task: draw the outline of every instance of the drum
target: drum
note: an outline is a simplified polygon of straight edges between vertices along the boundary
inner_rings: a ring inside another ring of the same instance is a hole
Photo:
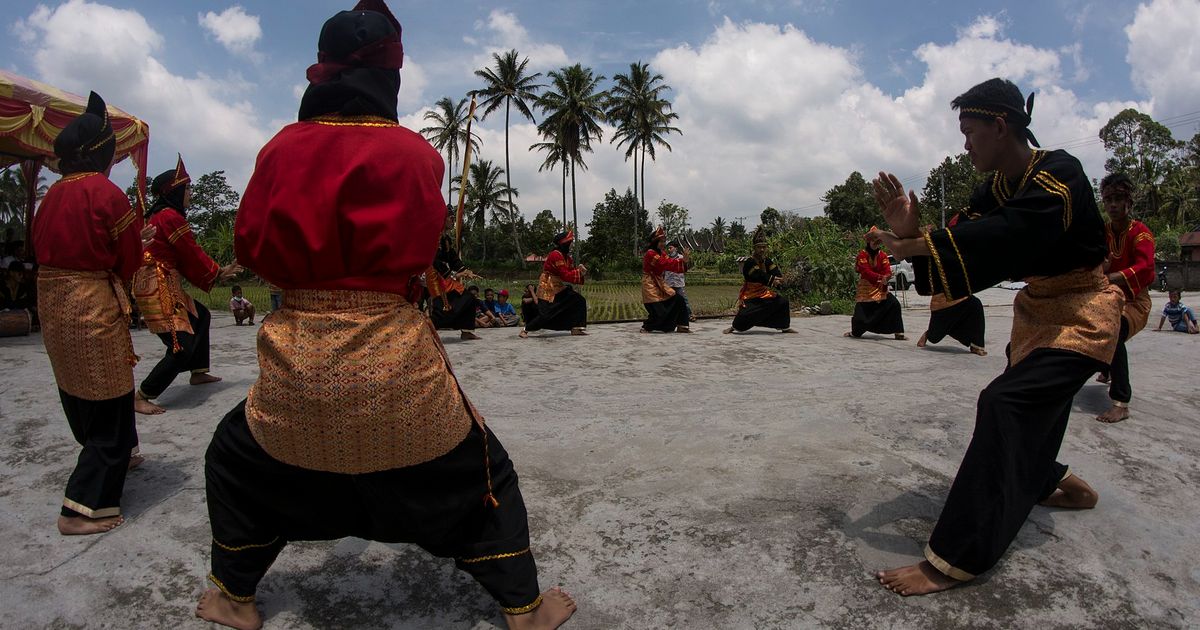
[[[31,318],[29,311],[24,309],[10,310],[0,311],[0,337],[21,336],[26,336],[30,334],[32,325]]]

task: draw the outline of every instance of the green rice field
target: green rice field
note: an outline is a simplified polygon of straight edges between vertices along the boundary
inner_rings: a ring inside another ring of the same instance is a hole
[[[576,287],[588,301],[588,321],[595,323],[644,319],[646,312],[642,304],[640,284],[624,282],[600,282],[581,285]],[[687,287],[687,295],[695,316],[731,314],[735,308],[740,285],[724,284],[698,284]],[[192,296],[215,312],[224,312],[228,310],[228,303],[231,296],[230,287],[221,285],[207,295],[191,286],[187,289]],[[269,293],[266,286],[242,284],[244,297],[253,303],[260,314],[264,314],[270,310]],[[510,300],[518,308],[524,285],[523,281],[476,282],[481,288],[506,289],[510,292]]]

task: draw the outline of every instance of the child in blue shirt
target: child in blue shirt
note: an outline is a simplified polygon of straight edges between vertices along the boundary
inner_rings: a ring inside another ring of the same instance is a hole
[[[1197,324],[1196,316],[1192,309],[1182,304],[1180,291],[1169,291],[1169,301],[1164,308],[1157,330],[1161,331],[1164,323],[1169,321],[1173,330],[1177,332],[1185,332],[1191,334],[1197,334],[1200,330]]]

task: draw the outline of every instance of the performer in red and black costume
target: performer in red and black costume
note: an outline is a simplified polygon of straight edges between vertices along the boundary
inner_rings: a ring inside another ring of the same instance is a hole
[[[855,268],[860,277],[856,291],[856,303],[851,322],[851,331],[844,333],[845,337],[859,338],[867,332],[882,334],[894,334],[896,339],[905,340],[903,321],[900,303],[889,290],[888,283],[892,273],[888,255],[881,250],[875,248],[868,238],[863,250],[857,254]]]
[[[182,289],[182,279],[186,278],[192,285],[208,293],[217,281],[232,278],[241,269],[235,263],[221,268],[196,242],[185,214],[191,198],[191,180],[180,155],[176,167],[160,174],[151,182],[151,192],[157,197],[148,214],[148,224],[156,228],[155,237],[145,251],[143,262],[134,279],[133,294],[150,331],[158,335],[166,347],[166,354],[142,382],[136,395],[141,400],[152,401],[159,397],[180,373],[191,372],[190,385],[208,384],[222,380],[209,373],[209,334],[211,318],[209,310]]]
[[[1107,423],[1119,422],[1129,417],[1129,405],[1132,396],[1126,343],[1147,326],[1152,305],[1148,289],[1155,279],[1155,240],[1148,227],[1131,216],[1135,188],[1130,178],[1125,173],[1112,173],[1102,179],[1100,185],[1102,202],[1110,220],[1106,227],[1106,235],[1109,253],[1106,268],[1108,280],[1123,290],[1125,298],[1118,344],[1110,368],[1101,372],[1098,381],[1108,383],[1112,407],[1097,417],[1099,421]]]
[[[475,294],[467,291],[461,280],[479,278],[463,262],[454,246],[454,238],[448,235],[442,235],[432,266],[426,272],[426,284],[430,297],[430,316],[437,329],[460,330],[462,340],[476,340],[481,338],[472,331],[476,328],[476,317],[479,301]]]
[[[568,231],[557,234],[554,239],[555,248],[546,257],[537,289],[538,315],[526,323],[519,336],[526,339],[528,332],[543,330],[570,330],[572,335],[586,335],[587,315],[586,299],[572,288],[571,284],[584,284],[588,269],[583,265],[575,265],[569,251],[574,239],[573,231]]]
[[[664,254],[665,230],[660,226],[648,238],[649,243],[643,257],[642,292],[643,303],[648,312],[648,316],[639,332],[646,333],[657,331],[691,333],[685,301],[673,289],[667,285],[663,277],[663,271],[672,271],[678,273],[685,273],[690,263],[690,250],[685,250],[682,259],[673,259]]]
[[[60,399],[74,438],[82,447],[74,470],[68,480],[57,528],[63,535],[103,533],[121,524],[120,505],[127,469],[136,464],[137,438],[134,410],[150,412],[134,403],[133,366],[137,362],[129,332],[130,310],[126,287],[141,262],[141,216],[132,209],[125,193],[106,177],[114,159],[116,142],[103,99],[92,92],[85,112],[65,127],[53,143],[63,177],[49,188],[32,223],[32,235],[39,267],[37,289],[41,309],[42,335],[59,390]]]
[[[1037,503],[1069,508],[1094,508],[1098,497],[1089,485],[1055,460],[1070,416],[1074,396],[1091,376],[1110,362],[1116,347],[1124,296],[1100,271],[1107,254],[1103,223],[1090,183],[1078,160],[1063,150],[1041,151],[1028,127],[1034,98],[1025,99],[1012,82],[992,78],[954,99],[967,152],[976,170],[995,174],[973,193],[968,211],[982,216],[952,227],[921,233],[916,192],[907,193],[895,175],[881,173],[874,183],[876,198],[892,231],[872,231],[869,236],[901,258],[913,258],[918,293],[941,292],[950,301],[1010,278],[1028,282],[1014,300],[1014,320],[1006,370],[981,392],[972,438],[920,563],[876,574],[883,586],[903,596],[942,591],[991,569],[1002,556]]]
[[[391,543],[410,542],[470,573],[500,605],[510,628],[557,628],[575,611],[572,599],[557,587],[540,593],[525,509],[515,470],[505,450],[461,390],[430,320],[405,298],[412,277],[432,264],[446,211],[440,188],[444,166],[440,155],[422,136],[398,125],[396,107],[403,55],[399,24],[381,0],[364,0],[352,11],[341,11],[324,24],[297,122],[284,128],[261,150],[238,213],[234,236],[237,258],[283,292],[282,308],[263,321],[258,338],[259,377],[247,397],[219,423],[206,455],[206,490],[213,539],[210,580],[218,587],[203,594],[196,613],[203,618],[238,628],[262,625],[253,600],[260,581],[289,541],[336,539],[351,536]]]
[[[985,317],[982,303],[976,296],[971,295],[951,300],[947,299],[944,293],[936,292],[931,296],[930,309],[930,320],[926,332],[922,334],[917,343],[917,347],[926,347],[927,343],[937,344],[948,336],[962,343],[970,352],[979,356],[986,356],[985,343]],[[969,215],[965,212],[956,212],[949,221],[948,226],[952,228],[961,221],[969,220]],[[933,231],[930,226],[926,231]]]
[[[776,329],[784,333],[796,333],[790,326],[790,307],[788,299],[777,292],[776,287],[782,279],[782,271],[774,261],[767,257],[767,237],[763,227],[759,226],[752,238],[752,256],[744,262],[742,271],[744,282],[739,294],[739,309],[730,327],[726,328],[723,333],[743,332],[757,326]]]

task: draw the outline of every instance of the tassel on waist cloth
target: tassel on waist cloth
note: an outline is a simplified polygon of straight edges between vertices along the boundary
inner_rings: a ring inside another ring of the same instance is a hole
[[[131,307],[123,281],[110,271],[81,271],[42,266],[38,274],[38,302],[44,342],[59,388],[73,396],[87,400],[108,400],[131,392],[133,388],[133,366],[139,359],[134,353],[129,330]]]
[[[1068,350],[1093,358],[1107,364],[1111,362],[1116,349],[1124,300],[1124,296],[1120,288],[1110,283],[1097,266],[1091,269],[1081,269],[1054,276],[1025,278],[1026,285],[1014,299],[1014,315],[1011,339],[1010,365],[1016,365],[1036,349],[1045,348]]]

